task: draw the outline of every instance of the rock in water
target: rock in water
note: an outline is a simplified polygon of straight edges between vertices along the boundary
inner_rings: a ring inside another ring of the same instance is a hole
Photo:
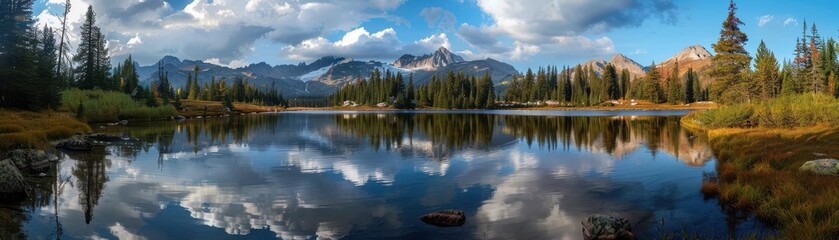
[[[27,173],[36,174],[48,172],[50,168],[51,162],[50,155],[46,154],[43,150],[31,149],[18,149],[9,152],[6,154],[6,158],[10,159],[14,164],[20,172]]]
[[[839,160],[835,159],[819,159],[805,162],[799,169],[801,171],[806,171],[822,175],[839,175]]]
[[[6,159],[1,161],[0,162],[0,201],[18,201],[22,200],[27,196],[26,192],[27,186],[26,182],[24,178],[11,160]]]
[[[455,210],[445,210],[443,211],[434,212],[421,216],[420,220],[427,224],[444,227],[462,226],[465,222],[466,218],[463,211]]]
[[[632,232],[630,224],[628,220],[604,215],[593,215],[582,221],[582,227],[584,238],[586,240],[634,240],[636,238]]]
[[[93,149],[93,144],[88,141],[82,136],[77,135],[65,140],[57,144],[56,148],[64,149],[74,151],[89,151]]]
[[[110,134],[98,133],[93,133],[95,134],[90,134],[84,137],[85,140],[99,141],[102,142],[114,142],[121,141],[124,139],[120,136]]]

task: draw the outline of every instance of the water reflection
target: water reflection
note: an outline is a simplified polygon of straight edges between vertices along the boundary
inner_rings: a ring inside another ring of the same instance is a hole
[[[765,228],[749,217],[730,224],[714,200],[704,200],[698,191],[703,171],[713,171],[712,154],[704,139],[680,128],[677,117],[586,116],[532,116],[522,115],[411,113],[389,114],[371,113],[287,113],[145,124],[110,130],[140,140],[113,144],[92,154],[72,154],[58,166],[56,177],[46,183],[31,205],[22,210],[29,218],[20,221],[27,236],[37,238],[132,238],[136,239],[271,238],[293,239],[382,238],[471,238],[494,239],[521,238],[580,239],[579,220],[593,213],[612,214],[630,219],[641,236],[655,236],[659,230],[678,231],[683,225],[695,226],[713,237]],[[441,229],[423,224],[417,218],[425,212],[450,208],[463,209],[469,220],[462,228]]]

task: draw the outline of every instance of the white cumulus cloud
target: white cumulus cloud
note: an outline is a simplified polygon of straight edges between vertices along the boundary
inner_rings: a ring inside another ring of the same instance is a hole
[[[281,53],[291,59],[305,61],[316,59],[325,56],[330,56],[365,59],[388,60],[398,57],[403,54],[427,54],[434,51],[440,47],[451,48],[451,44],[446,34],[442,33],[430,36],[407,44],[400,41],[395,30],[391,28],[387,28],[377,32],[372,33],[367,31],[364,27],[360,27],[344,34],[342,38],[336,41],[332,42],[327,39],[322,37],[306,40],[299,44],[285,47]]]
[[[766,15],[758,17],[758,26],[761,27],[762,27],[771,22],[774,18],[774,16],[772,15]]]
[[[791,25],[796,26],[798,25],[798,21],[794,18],[793,17],[789,17],[783,22],[784,26],[786,26]]]

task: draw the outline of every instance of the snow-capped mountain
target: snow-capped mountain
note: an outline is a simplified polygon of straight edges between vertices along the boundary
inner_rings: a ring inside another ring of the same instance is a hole
[[[326,56],[309,63],[289,64],[272,66],[263,62],[237,68],[226,67],[200,61],[182,60],[172,56],[166,56],[159,61],[164,71],[168,73],[171,84],[176,87],[185,86],[188,75],[193,74],[195,66],[199,67],[198,79],[200,83],[210,82],[211,79],[231,81],[236,78],[246,78],[249,82],[268,88],[273,82],[287,96],[326,96],[348,83],[360,79],[366,79],[375,68],[383,72],[389,71],[393,74],[402,73],[406,78],[413,76],[415,84],[425,84],[436,74],[444,74],[450,71],[463,73],[469,75],[482,76],[485,72],[489,72],[495,83],[511,79],[518,72],[511,65],[491,59],[468,61],[442,47],[433,53],[417,57],[409,55],[405,55],[391,64],[375,61],[363,61],[338,57]],[[157,77],[158,65],[157,63],[147,66],[138,66],[138,72],[141,80],[147,84],[153,81]]]
[[[464,62],[464,58],[452,53],[444,47],[440,47],[438,50],[431,54],[427,54],[422,56],[417,56],[406,54],[401,57],[391,64],[393,67],[415,70],[422,70],[431,71],[436,70],[442,67],[445,67],[453,63]]]

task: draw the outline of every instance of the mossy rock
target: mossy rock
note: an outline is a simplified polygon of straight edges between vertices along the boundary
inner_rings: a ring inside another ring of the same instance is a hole
[[[27,195],[27,191],[28,186],[23,176],[12,161],[8,159],[0,160],[0,201],[9,202],[24,200]]]
[[[10,159],[22,174],[36,174],[45,173],[49,171],[52,165],[51,160],[56,159],[42,150],[34,149],[19,149],[11,151],[6,154],[6,158]]]
[[[586,240],[632,240],[636,239],[632,231],[629,221],[625,219],[621,218],[603,215],[593,215],[582,221],[582,227],[584,238]]]
[[[93,146],[91,142],[86,140],[83,136],[77,135],[62,141],[57,144],[56,148],[69,150],[74,151],[88,151],[92,150]]]
[[[835,159],[819,159],[805,162],[799,169],[801,171],[805,171],[810,172],[821,175],[839,175],[839,160]]]
[[[463,211],[455,210],[444,210],[442,211],[434,212],[421,216],[420,220],[427,224],[433,225],[441,227],[449,227],[462,226],[465,222],[466,218]]]

